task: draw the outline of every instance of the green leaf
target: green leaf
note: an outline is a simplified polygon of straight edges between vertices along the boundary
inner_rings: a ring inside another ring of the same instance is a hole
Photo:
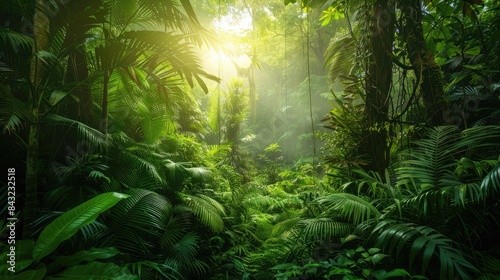
[[[481,48],[478,44],[477,46],[475,46],[466,50],[465,53],[466,54],[475,56],[480,54]]]
[[[496,193],[500,191],[500,165],[498,165],[489,172],[483,179],[481,185],[481,191],[483,196],[485,197],[494,193]]]
[[[62,267],[67,267],[71,266],[76,265],[84,261],[88,262],[93,261],[99,259],[107,259],[112,257],[120,253],[115,247],[108,247],[104,248],[91,248],[87,250],[80,251],[72,255],[68,256],[63,256],[59,257],[48,266],[48,270],[51,271],[57,270]]]
[[[58,247],[60,243],[74,235],[80,228],[93,222],[97,218],[99,214],[105,211],[113,206],[122,199],[129,197],[128,195],[114,192],[109,192],[97,196],[68,211],[59,217],[46,227],[44,229],[36,242],[32,255],[34,260],[38,260],[46,256],[54,251]]]
[[[79,265],[70,267],[60,274],[53,277],[48,277],[47,280],[54,279],[83,279],[81,280],[96,279],[102,280],[109,279],[111,280],[116,279],[124,280],[135,279],[139,279],[136,275],[132,275],[128,268],[120,267],[113,263],[90,262],[90,263],[83,265]]]
[[[381,251],[381,249],[377,248],[370,248],[368,251],[369,254],[372,255],[373,255]]]
[[[341,240],[342,244],[355,240],[359,239],[359,237],[355,235],[351,234],[347,236],[347,237],[339,239]]]
[[[363,247],[359,246],[359,247],[355,249],[355,252],[365,252],[365,249]]]
[[[404,269],[395,269],[390,271],[385,274],[383,279],[385,279],[391,277],[411,277],[411,275]]]
[[[327,196],[323,197],[318,200],[319,203],[325,205],[329,211],[333,210],[339,212],[339,216],[343,217],[351,221],[355,224],[358,224],[364,221],[374,217],[379,218],[381,214],[377,209],[371,202],[367,201],[361,197],[352,194],[346,193],[335,193]]]
[[[461,65],[465,68],[477,70],[484,68],[484,65],[483,64],[479,64],[467,65],[463,64],[465,65]]]
[[[355,253],[354,250],[347,250],[346,252],[346,256],[350,258],[354,258],[353,257]]]
[[[294,269],[298,269],[302,268],[294,264],[290,263],[282,263],[284,264],[279,264],[269,269],[274,270],[282,270]]]
[[[53,106],[55,106],[68,96],[72,97],[77,101],[79,101],[77,97],[72,95],[71,93],[66,92],[59,90],[54,90],[51,94],[49,98],[49,103]]]
[[[371,260],[374,265],[381,261],[383,259],[389,255],[383,254],[376,254],[372,256]]]
[[[370,269],[362,269],[362,273],[364,277],[367,277],[371,274],[372,270]]]
[[[180,193],[180,197],[187,206],[191,208],[195,216],[199,219],[201,223],[211,228],[215,232],[221,231],[224,227],[224,223],[222,217],[226,216],[225,215],[224,208],[220,203],[208,196],[200,193],[194,194],[186,194]]]
[[[386,276],[387,273],[386,270],[382,269],[378,270],[377,270],[373,272],[373,277],[374,275],[375,279],[379,280],[380,279],[384,279],[388,278]]]

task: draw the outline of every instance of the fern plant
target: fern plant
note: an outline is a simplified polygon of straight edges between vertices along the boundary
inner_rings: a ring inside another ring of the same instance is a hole
[[[500,129],[495,126],[471,128],[460,132],[456,127],[439,127],[429,130],[428,137],[418,142],[409,150],[399,154],[398,166],[392,171],[381,174],[355,169],[359,180],[344,184],[331,194],[321,195],[313,201],[320,207],[316,217],[308,217],[304,214],[289,221],[287,230],[276,230],[290,245],[287,259],[294,261],[294,266],[275,267],[282,277],[293,271],[301,275],[313,267],[321,267],[318,257],[332,259],[336,254],[357,246],[380,248],[390,262],[398,267],[405,268],[409,274],[421,274],[433,279],[473,279],[499,273],[481,260],[490,260],[490,247],[498,248],[498,243],[493,236],[500,227],[500,212],[494,208],[498,206],[498,174]],[[300,263],[307,256],[311,257],[312,263]]]
[[[456,277],[463,279],[472,279],[482,274],[478,268],[484,265],[472,256],[488,255],[485,245],[499,246],[490,233],[498,230],[500,215],[490,206],[498,204],[496,180],[490,181],[491,176],[495,177],[498,163],[499,144],[495,139],[500,138],[500,130],[495,126],[488,127],[474,127],[461,132],[455,127],[437,127],[429,131],[428,137],[416,143],[415,147],[403,155],[400,167],[396,168],[397,180],[391,184],[365,174],[360,182],[371,186],[370,196],[378,202],[377,207],[383,215],[376,219],[368,219],[358,225],[356,233],[397,258],[406,255],[410,270],[427,275],[432,278],[449,279]],[[483,159],[481,164],[473,159],[477,157]],[[350,210],[351,216],[357,212]],[[428,265],[436,261],[438,265]]]

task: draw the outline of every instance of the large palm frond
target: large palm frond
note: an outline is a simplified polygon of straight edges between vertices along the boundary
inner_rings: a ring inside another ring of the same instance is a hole
[[[330,82],[333,83],[340,76],[346,76],[350,75],[354,66],[353,59],[356,53],[357,47],[355,43],[355,39],[351,36],[346,36],[335,39],[331,42],[326,51],[325,56],[324,67],[328,67],[328,73],[330,77]]]
[[[184,275],[188,275],[192,273],[198,275],[202,275],[206,273],[209,269],[207,265],[203,262],[195,258],[198,252],[198,245],[199,237],[194,233],[190,233],[185,235],[176,243],[167,250],[169,257],[165,263],[170,266],[174,267],[178,267],[179,271],[184,271]]]
[[[0,30],[0,74],[7,74],[14,78],[16,75],[20,75],[26,78],[29,77],[29,60],[32,57],[31,54],[33,46],[33,39],[28,36],[2,27]]]
[[[301,234],[305,241],[314,241],[325,242],[340,241],[340,238],[345,237],[354,230],[354,226],[351,224],[335,221],[329,218],[317,218],[313,219],[305,219],[301,220],[297,223],[297,227],[301,230]]]
[[[362,222],[372,218],[379,218],[381,214],[377,208],[370,202],[361,197],[354,195],[346,193],[335,193],[327,196],[318,198],[318,202],[326,207],[326,211],[333,211],[339,215],[339,216],[356,225]]]
[[[483,179],[481,183],[481,191],[482,195],[486,197],[489,196],[494,196],[494,195],[499,193],[500,191],[500,164],[496,165],[498,166],[493,167],[493,168]]]
[[[129,31],[122,34],[118,37],[114,39],[109,39],[107,43],[96,48],[95,55],[90,57],[97,69],[107,70],[117,67],[127,67],[137,65],[141,65],[146,69],[154,69],[159,67],[163,68],[166,63],[171,66],[173,71],[185,78],[190,85],[193,86],[193,76],[205,91],[208,90],[201,77],[217,80],[219,79],[207,73],[201,69],[201,64],[194,52],[190,43],[185,41],[185,36],[183,35],[158,31],[143,30],[139,31]],[[168,92],[166,87],[158,84],[163,92]]]
[[[162,250],[166,250],[170,248],[176,244],[187,234],[189,230],[191,225],[191,221],[186,214],[188,210],[185,206],[181,205],[173,206],[172,212],[173,214],[168,221],[165,226],[165,230],[160,240],[160,247]]]
[[[4,84],[0,84],[0,123],[1,127],[3,133],[7,132],[11,133],[13,132],[20,131],[27,121],[31,120],[31,113],[28,106],[22,101],[15,97],[12,93],[10,87]]]
[[[42,120],[45,124],[50,125],[67,126],[67,127],[76,129],[78,139],[85,142],[88,146],[89,152],[92,147],[96,147],[96,151],[102,150],[107,147],[108,141],[107,143],[105,135],[96,129],[76,120],[71,119],[60,115],[54,114],[47,114],[45,118]]]
[[[119,203],[112,210],[109,214],[109,227],[112,231],[108,242],[110,246],[115,246],[122,252],[132,253],[137,258],[145,257],[158,250],[158,245],[163,234],[171,212],[172,207],[168,199],[158,194],[151,191],[140,189],[132,189],[126,192],[130,194],[130,198]]]
[[[498,157],[498,140],[500,136],[500,129],[495,126],[473,127],[460,133],[456,127],[446,126],[434,128],[430,130],[427,138],[416,143],[417,147],[410,150],[407,160],[402,161],[402,166],[396,169],[399,181],[399,187],[415,194],[404,201],[425,215],[447,210],[453,206],[464,206],[469,201],[477,202],[484,199],[480,186],[482,178],[464,180],[457,175],[456,168],[471,160],[464,158],[460,161],[456,161],[458,157],[465,155],[477,157],[479,152],[482,159],[488,159],[493,155]],[[472,166],[473,170],[478,169]]]
[[[108,153],[108,160],[117,164],[110,164],[110,168],[108,172],[109,176],[114,178],[126,186],[153,190],[161,188],[165,185],[164,179],[160,169],[157,164],[157,155],[152,151],[155,147],[145,144],[137,143],[122,133],[110,135],[112,146]]]
[[[417,142],[417,148],[411,150],[411,159],[402,164],[404,165],[396,170],[400,173],[399,179],[401,183],[416,184],[416,189],[423,190],[449,186],[445,180],[445,175],[452,173],[451,169],[454,165],[453,158],[460,150],[456,148],[457,139],[461,136],[457,127],[449,126],[442,126],[431,129],[427,138]]]
[[[179,193],[180,197],[185,204],[190,207],[196,217],[200,220],[202,224],[209,227],[212,231],[216,232],[221,231],[224,227],[224,223],[222,219],[225,215],[224,206],[212,198],[208,196],[201,193],[187,194],[189,193]]]
[[[379,223],[371,234],[376,237],[376,246],[380,248],[385,248],[390,253],[395,253],[397,258],[403,250],[408,254],[410,267],[421,267],[421,273],[426,273],[429,268],[431,273],[436,273],[440,274],[433,276],[440,279],[454,279],[455,275],[463,279],[472,279],[472,275],[477,272],[477,268],[467,259],[467,255],[458,248],[457,244],[445,236],[434,229],[426,226],[420,226],[409,223],[399,223],[392,220],[388,220]],[[433,261],[437,261],[439,265],[428,265]]]

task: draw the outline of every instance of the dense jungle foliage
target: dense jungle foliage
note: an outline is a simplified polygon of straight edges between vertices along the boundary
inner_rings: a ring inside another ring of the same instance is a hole
[[[1,279],[402,279],[500,279],[500,15],[500,2],[493,0],[89,0],[0,0],[0,79],[1,171],[0,274]]]

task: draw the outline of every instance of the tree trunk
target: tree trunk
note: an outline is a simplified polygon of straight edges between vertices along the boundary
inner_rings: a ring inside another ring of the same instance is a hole
[[[32,108],[33,119],[30,125],[29,134],[26,167],[26,173],[25,182],[26,186],[24,211],[23,232],[23,239],[30,239],[32,232],[32,223],[35,221],[36,217],[38,197],[38,163],[39,135],[38,118],[39,110],[37,106]]]
[[[443,118],[443,114],[446,104],[444,96],[444,89],[441,70],[439,65],[435,62],[434,57],[427,47],[423,32],[422,21],[423,17],[422,10],[422,5],[420,0],[406,0],[401,2],[401,9],[404,15],[404,20],[403,33],[409,58],[414,70],[417,79],[417,83],[427,111],[428,116],[428,120],[432,126],[436,126],[444,124]]]
[[[36,0],[36,5],[33,28],[35,38],[35,42],[33,48],[33,56],[31,64],[31,68],[30,81],[31,85],[30,90],[31,119],[29,127],[28,146],[26,164],[25,193],[25,202],[23,214],[23,224],[22,239],[30,239],[32,234],[32,223],[35,221],[38,208],[38,163],[39,137],[39,113],[41,100],[43,97],[41,82],[43,73],[41,62],[35,55],[38,51],[48,49],[48,37],[47,33],[49,29],[49,20],[47,16],[44,12],[44,6],[45,4],[43,0]]]
[[[103,86],[103,93],[102,104],[101,125],[101,130],[105,135],[107,134],[108,120],[108,101],[109,87],[108,89],[109,84],[109,80],[111,73],[109,72],[111,71],[106,69],[105,71],[104,69]]]
[[[257,95],[256,91],[255,74],[254,66],[252,64],[249,68],[249,74],[248,78],[249,86],[249,91],[250,113],[250,122],[253,126],[254,125],[256,124],[257,112]]]
[[[383,174],[389,163],[389,157],[387,139],[387,132],[385,125],[388,118],[388,113],[390,101],[389,93],[392,80],[392,50],[394,38],[394,6],[387,0],[378,0],[373,6],[371,16],[368,23],[371,34],[368,35],[368,43],[367,50],[369,54],[368,59],[367,71],[365,79],[366,87],[366,99],[364,115],[366,123],[366,128],[363,134],[363,140],[360,147],[362,154],[366,154],[369,160],[368,165],[364,168],[368,171],[375,171]]]
[[[79,100],[77,101],[72,101],[68,107],[68,115],[72,118],[80,121],[89,125],[93,125],[92,120],[93,122],[92,97],[88,81],[88,68],[85,53],[85,48],[83,45],[84,42],[79,42],[76,37],[71,39],[70,40],[72,45],[78,45],[78,47],[69,54],[68,60],[66,80],[67,84],[73,82],[77,84],[74,91]]]
[[[90,82],[88,81],[89,73],[88,65],[86,55],[86,41],[89,31],[94,27],[105,22],[105,9],[101,9],[102,4],[102,0],[89,0],[85,1],[66,1],[59,14],[56,22],[60,24],[62,28],[67,27],[66,35],[62,49],[71,48],[68,58],[67,70],[65,78],[65,83],[76,83],[73,92],[78,97],[78,101],[70,100],[70,104],[67,108],[67,115],[71,118],[76,119],[91,126],[95,126],[94,119],[92,97],[90,86]],[[66,15],[75,15],[73,18]]]

